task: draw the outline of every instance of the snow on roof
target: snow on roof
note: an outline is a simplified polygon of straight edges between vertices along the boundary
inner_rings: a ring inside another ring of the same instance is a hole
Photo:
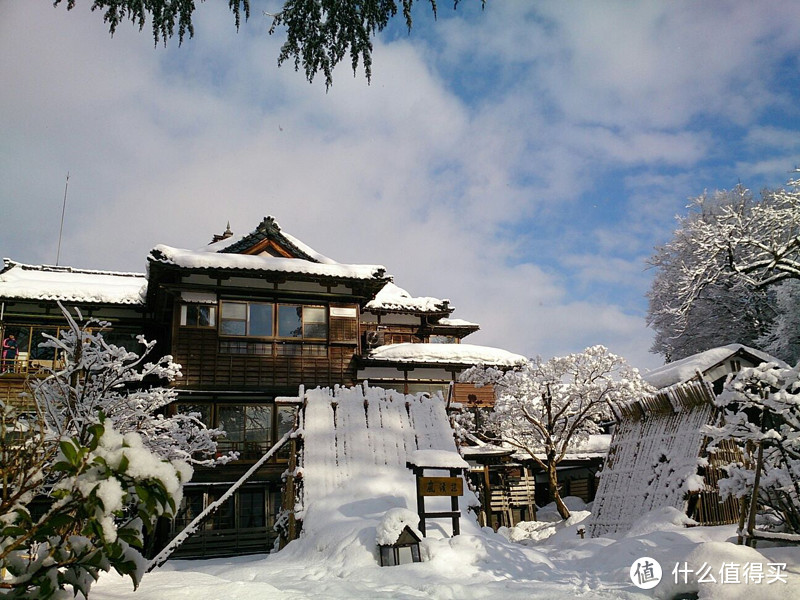
[[[18,263],[9,259],[4,259],[4,267],[0,274],[0,297],[7,298],[72,302],[80,302],[135,305],[143,304],[147,285],[146,275],[140,273],[118,272],[78,269],[65,266],[29,265]]]
[[[453,308],[449,306],[449,301],[431,297],[413,297],[406,291],[393,283],[389,282],[378,293],[373,300],[369,301],[366,305],[366,310],[384,310],[404,312],[438,312],[447,311],[452,312]]]
[[[418,395],[414,396],[364,385],[351,387],[317,388],[305,392],[305,405],[301,415],[301,432],[305,442],[301,465],[304,483],[302,498],[303,512],[314,514],[313,504],[317,502],[317,510],[331,509],[331,495],[338,489],[346,503],[352,504],[354,495],[363,488],[373,498],[387,496],[385,489],[378,484],[382,480],[386,481],[394,503],[405,495],[405,507],[414,507],[415,488],[414,477],[405,464],[420,451],[430,451],[432,458],[467,469],[469,465],[458,455],[452,427],[443,402],[439,399]],[[304,520],[303,531],[308,534],[308,520]]]
[[[376,543],[379,545],[391,545],[396,543],[407,526],[420,541],[424,536],[417,528],[420,521],[420,517],[417,513],[406,508],[398,507],[389,510],[385,513],[378,525],[376,531]]]
[[[374,349],[369,353],[368,358],[374,360],[397,362],[432,363],[463,364],[471,365],[480,364],[503,366],[515,366],[528,360],[523,356],[497,348],[468,344],[402,343],[380,346]]]
[[[466,320],[460,319],[455,319],[443,317],[438,320],[436,324],[439,325],[455,327],[479,327],[479,324],[471,322]]]
[[[282,230],[281,232],[284,237],[302,251],[316,260],[320,263],[325,264],[338,264],[336,261],[318,252],[303,242]],[[278,225],[277,222],[274,224]]]
[[[421,449],[409,453],[408,460],[409,463],[419,467],[444,468],[469,468],[469,464],[456,451],[452,450]]]
[[[331,264],[321,264],[301,259],[277,257],[269,255],[244,255],[229,253],[185,250],[164,245],[157,245],[150,252],[149,261],[171,264],[185,268],[204,269],[231,269],[276,272],[293,273],[355,279],[373,279],[386,277],[385,268],[381,265],[360,265],[335,263]]]
[[[336,261],[318,252],[300,240],[293,236],[282,230],[278,222],[271,217],[266,217],[272,227],[273,227],[289,242],[295,246],[301,251],[316,261],[323,264],[337,264]],[[256,232],[251,232],[250,234],[242,235],[235,234],[202,247],[197,250],[199,252],[220,252],[231,246],[239,243],[251,236]]]
[[[741,344],[729,344],[692,355],[683,359],[672,362],[643,374],[643,378],[654,387],[660,389],[679,383],[688,381],[695,377],[698,371],[702,373],[733,356],[740,351],[744,351],[765,362],[776,362],[783,364],[780,360],[761,351]]]
[[[482,444],[484,445],[472,446],[462,446],[461,451],[466,458],[481,456],[506,456],[513,453],[515,449],[489,444]]]

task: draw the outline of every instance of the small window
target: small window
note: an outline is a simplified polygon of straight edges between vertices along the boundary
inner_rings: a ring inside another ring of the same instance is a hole
[[[323,339],[327,337],[327,327],[326,310],[322,307],[304,307],[303,314],[303,337],[308,338]]]
[[[273,305],[269,303],[222,301],[221,306],[220,333],[224,335],[239,336],[266,337],[272,336],[272,321]]]
[[[732,373],[737,373],[742,370],[740,369],[742,368],[741,361],[737,359],[732,359],[730,362]]]
[[[218,428],[225,430],[225,437],[218,442],[218,451],[226,452],[231,450],[239,452],[240,458],[245,460],[259,458],[268,450],[272,443],[272,405],[218,405]]]
[[[278,336],[284,338],[326,339],[328,334],[327,311],[325,307],[317,306],[287,305],[278,305]]]
[[[453,336],[443,335],[431,335],[429,339],[429,343],[448,344],[458,343],[459,339]]]
[[[192,304],[181,305],[180,325],[183,327],[216,327],[216,306]]]
[[[281,337],[302,337],[302,307],[291,305],[280,305],[278,316],[278,335]]]

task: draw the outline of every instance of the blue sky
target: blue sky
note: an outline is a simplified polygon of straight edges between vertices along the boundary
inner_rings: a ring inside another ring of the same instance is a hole
[[[310,85],[288,65],[276,68],[281,35],[269,37],[262,10],[276,11],[278,2],[253,2],[253,15],[237,34],[223,2],[198,4],[195,39],[154,48],[150,34],[125,23],[111,39],[99,13],[91,14],[87,0],[70,12],[45,0],[0,3],[0,207],[3,256],[30,263],[54,263],[65,174],[71,174],[60,264],[91,268],[143,270],[148,249],[158,243],[197,248],[230,223],[235,232],[249,232],[267,213],[314,248],[341,261],[385,264],[399,285],[414,294],[450,298],[458,317],[480,322],[483,329],[468,340],[545,358],[601,343],[643,369],[659,365],[660,358],[648,353],[653,334],[645,327],[646,293],[653,274],[645,268],[654,246],[667,240],[689,197],[741,182],[752,189],[783,185],[800,161],[798,61],[800,4],[793,2],[490,2],[482,12],[472,0],[463,0],[457,11],[443,4],[436,22],[425,4],[415,9],[415,25],[410,36],[399,19],[375,42],[372,84],[343,65],[326,94],[322,78]]]

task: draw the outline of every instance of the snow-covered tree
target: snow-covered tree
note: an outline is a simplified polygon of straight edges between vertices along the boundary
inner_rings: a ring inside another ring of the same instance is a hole
[[[465,371],[460,380],[483,385],[493,383],[496,397],[494,410],[489,420],[489,427],[495,438],[524,452],[541,468],[547,472],[551,496],[562,518],[566,519],[571,515],[560,496],[557,475],[557,466],[567,453],[579,447],[590,435],[601,431],[601,424],[615,418],[614,405],[638,397],[651,389],[641,377],[624,359],[611,353],[604,346],[592,346],[581,352],[544,361],[538,357],[515,369],[503,372],[492,367],[478,366]]]
[[[800,363],[793,368],[783,368],[774,363],[764,363],[756,367],[743,369],[727,383],[723,392],[716,401],[723,411],[723,422],[718,426],[705,428],[714,443],[710,448],[712,452],[721,440],[735,440],[749,457],[748,461],[729,464],[726,469],[728,476],[720,481],[720,490],[724,496],[745,497],[751,495],[754,487],[757,450],[762,445],[763,465],[759,483],[759,503],[774,510],[791,532],[800,533]]]
[[[191,463],[211,464],[215,462],[215,436],[221,432],[206,429],[193,415],[163,416],[159,411],[175,398],[173,391],[154,384],[178,377],[180,368],[167,356],[155,362],[144,362],[154,345],[141,339],[145,349],[142,356],[107,343],[102,336],[104,324],[92,321],[81,324],[62,308],[69,326],[56,338],[51,337],[43,344],[57,350],[57,365],[43,378],[29,381],[36,413],[20,416],[14,409],[1,403],[0,452],[2,463],[2,497],[0,501],[0,565],[12,576],[0,582],[10,598],[72,597],[79,591],[86,594],[100,571],[116,570],[131,577],[137,586],[145,565],[141,552],[144,528],[150,529],[159,516],[173,516],[182,498],[182,485],[192,477]],[[29,507],[37,497],[45,512],[40,517]]]
[[[678,359],[714,346],[735,342],[755,345],[757,340],[768,333],[776,316],[775,295],[776,286],[784,281],[800,280],[800,182],[791,179],[785,189],[763,191],[757,201],[745,187],[702,195],[691,202],[688,215],[678,218],[678,226],[672,240],[658,249],[649,262],[658,269],[649,296],[648,323],[657,331],[653,350],[673,359]],[[781,356],[789,361],[797,357]]]
[[[766,333],[757,340],[757,346],[774,356],[781,357],[791,363],[800,360],[800,280],[791,280],[780,283],[775,289],[775,298],[776,316],[770,324]]]
[[[41,345],[54,349],[64,366],[50,369],[47,378],[30,380],[34,399],[49,429],[59,435],[76,435],[80,439],[88,434],[88,426],[97,422],[101,412],[119,433],[135,432],[142,436],[145,446],[161,457],[169,460],[178,459],[189,463],[208,466],[228,461],[232,456],[216,457],[216,438],[223,433],[215,429],[209,429],[193,414],[164,415],[164,409],[177,398],[177,393],[174,389],[155,384],[172,381],[180,375],[180,366],[168,355],[152,362],[147,360],[156,343],[138,338],[144,349],[140,355],[122,347],[107,343],[102,334],[107,324],[92,320],[81,323],[61,307],[69,327],[62,330],[58,338],[46,335],[47,341]]]

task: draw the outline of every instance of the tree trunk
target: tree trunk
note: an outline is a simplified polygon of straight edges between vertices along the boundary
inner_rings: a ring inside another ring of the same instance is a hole
[[[559,515],[565,520],[570,517],[570,511],[564,503],[561,497],[557,478],[556,463],[552,460],[548,460],[547,469],[551,499],[555,502]]]

